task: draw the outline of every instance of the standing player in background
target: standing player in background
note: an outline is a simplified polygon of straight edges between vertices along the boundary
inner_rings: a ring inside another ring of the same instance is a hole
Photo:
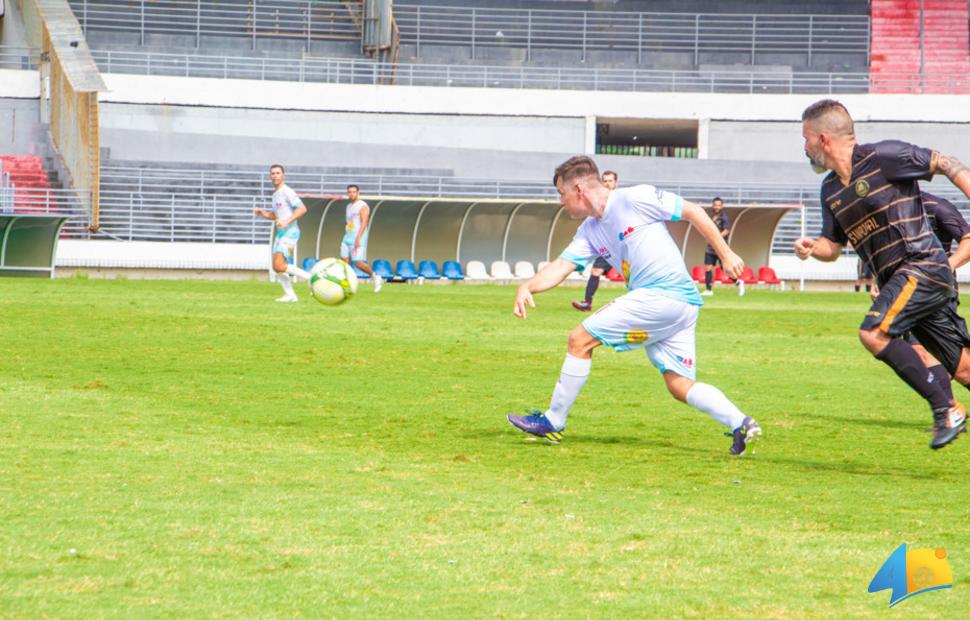
[[[865,285],[865,290],[867,293],[871,292],[872,286],[872,272],[868,265],[862,258],[858,258],[857,263],[857,277],[854,286],[854,292],[860,292],[862,285]]]
[[[360,198],[359,188],[356,184],[347,185],[347,192],[349,200],[346,210],[346,231],[341,243],[340,256],[347,264],[351,263],[363,272],[372,276],[374,280],[374,293],[380,292],[383,282],[382,278],[373,271],[366,261],[366,251],[369,232],[370,212],[368,204]]]
[[[719,197],[715,197],[712,201],[712,206],[713,214],[712,219],[716,226],[722,238],[726,241],[730,235],[731,227],[730,221],[727,215],[723,210],[723,200]],[[713,296],[712,285],[715,267],[720,260],[713,246],[709,243],[706,247],[704,257],[704,264],[706,265],[705,280],[705,290],[702,294],[705,296]],[[745,293],[744,282],[738,278],[735,283],[738,288],[738,295],[742,297]],[[721,266],[724,267],[722,262]]]
[[[652,364],[660,371],[671,396],[705,413],[732,431],[733,439],[730,454],[740,456],[761,434],[761,428],[751,417],[747,417],[716,387],[696,381],[695,328],[702,301],[664,222],[685,219],[713,245],[730,277],[739,276],[745,264],[729,247],[703,209],[675,195],[645,184],[611,191],[600,180],[595,162],[587,156],[570,158],[555,170],[554,181],[562,205],[573,219],[585,218],[569,246],[556,260],[518,288],[514,304],[514,315],[525,320],[527,306],[535,307],[533,294],[553,288],[575,270],[599,255],[624,274],[629,292],[605,305],[570,333],[566,357],[548,409],[524,415],[508,414],[508,421],[521,431],[559,444],[569,411],[590,374],[593,351],[602,344],[623,351],[643,348]]]
[[[884,141],[873,144],[856,144],[853,121],[843,104],[826,98],[809,106],[802,115],[806,154],[816,172],[830,171],[821,185],[822,231],[817,239],[802,238],[795,241],[795,252],[802,259],[836,260],[845,244],[851,242],[859,256],[872,267],[880,291],[859,327],[859,337],[864,347],[877,359],[889,366],[898,376],[927,401],[933,414],[934,432],[929,446],[935,450],[946,446],[966,430],[966,409],[949,395],[950,376],[967,387],[970,382],[970,334],[963,319],[957,313],[957,292],[953,271],[925,216],[918,181],[931,179],[935,173],[942,173],[966,195],[970,197],[970,173],[958,160],[935,151],[899,141]],[[906,337],[910,332],[940,364],[929,367]]]
[[[270,178],[274,188],[271,210],[256,208],[254,214],[276,222],[276,229],[272,252],[272,265],[285,294],[275,301],[280,302],[295,302],[299,300],[292,286],[291,276],[296,276],[309,281],[309,273],[293,265],[296,246],[300,236],[300,229],[296,221],[306,213],[306,208],[295,192],[285,184],[285,170],[281,164],[273,164],[270,169]]]
[[[601,256],[597,256],[593,264],[590,276],[587,282],[584,301],[573,301],[572,306],[578,310],[585,312],[591,311],[592,307],[593,298],[598,288],[600,281],[600,277],[610,270],[610,263]],[[611,191],[616,189],[618,181],[618,176],[616,172],[608,170],[602,173],[602,183]]]

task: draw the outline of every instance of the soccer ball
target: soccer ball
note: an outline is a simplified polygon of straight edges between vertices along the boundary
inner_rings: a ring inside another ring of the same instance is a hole
[[[338,258],[327,258],[316,263],[310,272],[311,276],[309,282],[312,296],[319,302],[326,305],[337,305],[353,297],[356,293],[358,286],[358,281],[355,273],[351,266]]]

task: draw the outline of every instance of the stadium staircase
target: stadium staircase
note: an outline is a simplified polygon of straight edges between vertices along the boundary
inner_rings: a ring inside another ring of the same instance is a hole
[[[55,189],[56,183],[52,183],[41,158],[37,156],[27,155],[0,155],[0,171],[2,175],[0,182],[0,187],[6,188],[12,186],[13,202],[14,210],[18,212],[30,212],[38,209],[37,204],[37,190],[46,190]]]
[[[872,0],[871,9],[872,32],[870,69],[873,93],[940,93],[963,94],[970,93],[970,84],[966,76],[970,75],[970,38],[968,24],[970,13],[967,0],[924,0],[922,15],[920,9],[920,0]],[[921,20],[923,29],[923,48],[921,53]],[[912,75],[912,79],[900,79],[899,75]]]

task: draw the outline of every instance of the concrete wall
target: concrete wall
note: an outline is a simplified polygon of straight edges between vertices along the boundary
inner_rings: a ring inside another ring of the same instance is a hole
[[[40,123],[39,100],[0,98],[0,153],[15,154],[29,154],[43,156],[47,151],[46,127]]]
[[[739,160],[766,160],[782,162],[805,162],[800,122],[744,122],[711,120],[708,138],[708,156],[714,159]],[[964,159],[970,158],[970,122],[948,123],[920,122],[856,122],[856,134],[859,142],[873,142],[888,139],[902,140],[955,155]]]

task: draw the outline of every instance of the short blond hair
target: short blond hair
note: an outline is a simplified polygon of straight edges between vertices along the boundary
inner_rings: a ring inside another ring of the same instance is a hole
[[[589,156],[576,156],[567,160],[557,167],[554,173],[553,184],[557,185],[560,179],[565,183],[578,178],[585,178],[591,176],[596,177],[598,181],[600,176],[598,168],[594,161]]]
[[[803,111],[802,120],[813,124],[818,129],[827,133],[835,135],[854,136],[854,122],[846,107],[838,101],[831,99],[823,99],[812,104]]]

